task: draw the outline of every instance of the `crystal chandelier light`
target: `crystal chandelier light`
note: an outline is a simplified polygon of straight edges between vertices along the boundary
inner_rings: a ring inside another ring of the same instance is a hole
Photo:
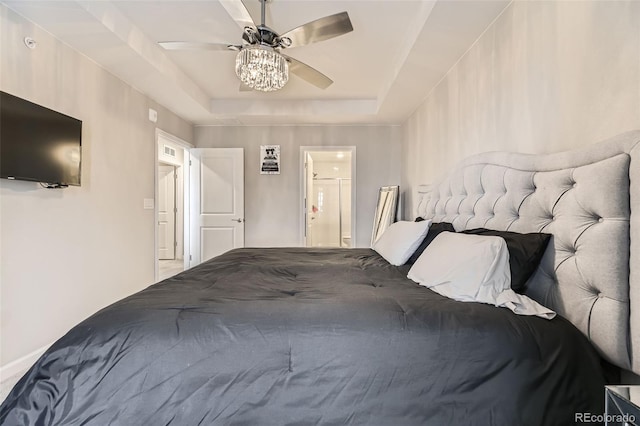
[[[288,64],[285,58],[270,46],[256,45],[244,47],[238,54],[236,60],[236,73],[239,79],[246,85],[253,89],[265,92],[279,90],[287,83],[289,76],[289,71]]]

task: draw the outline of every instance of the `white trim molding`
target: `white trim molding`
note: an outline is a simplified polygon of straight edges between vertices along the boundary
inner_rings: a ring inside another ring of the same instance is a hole
[[[0,401],[4,400],[11,389],[17,382],[35,363],[52,344],[41,347],[22,357],[3,366],[0,366]]]

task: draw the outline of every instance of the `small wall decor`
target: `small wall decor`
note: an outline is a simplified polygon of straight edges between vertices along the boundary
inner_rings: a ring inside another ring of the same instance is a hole
[[[261,161],[260,172],[262,174],[280,174],[280,145],[261,145],[260,150],[260,163]]]

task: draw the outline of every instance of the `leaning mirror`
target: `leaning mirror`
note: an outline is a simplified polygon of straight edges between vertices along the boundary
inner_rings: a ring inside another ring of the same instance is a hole
[[[371,242],[372,246],[390,225],[395,222],[397,210],[399,193],[399,186],[386,186],[380,188],[378,196],[377,205],[375,213]]]

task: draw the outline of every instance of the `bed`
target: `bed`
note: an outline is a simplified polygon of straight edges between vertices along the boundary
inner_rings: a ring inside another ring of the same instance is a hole
[[[85,320],[54,344],[16,385],[0,408],[0,425],[300,425],[304,424],[421,425],[576,425],[576,413],[603,413],[604,400],[602,359],[622,369],[640,372],[640,357],[632,357],[640,336],[640,322],[631,309],[640,297],[640,268],[635,260],[640,253],[640,132],[631,132],[577,152],[538,156],[498,153],[483,154],[467,159],[438,183],[420,188],[416,202],[420,217],[453,224],[457,231],[479,227],[520,232],[548,232],[554,236],[539,266],[527,284],[526,295],[559,313],[553,320],[521,315],[485,304],[458,302],[442,296],[407,279],[408,266],[393,266],[372,249],[253,248],[233,250],[113,304]]]

